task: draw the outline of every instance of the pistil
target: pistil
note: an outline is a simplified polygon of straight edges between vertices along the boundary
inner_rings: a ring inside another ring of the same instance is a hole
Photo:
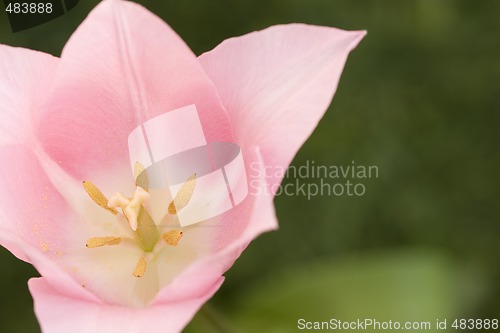
[[[138,224],[136,231],[138,237],[142,244],[143,248],[145,252],[152,252],[159,238],[159,235],[157,227],[149,213],[142,206],[139,211],[138,218],[137,220]]]
[[[147,201],[150,197],[149,193],[139,186],[137,186],[132,199],[126,198],[122,194],[118,193],[114,194],[108,202],[108,206],[112,208],[121,208],[123,213],[127,219],[129,223],[132,230],[136,231],[138,227],[138,220],[140,211],[143,207],[143,203]]]

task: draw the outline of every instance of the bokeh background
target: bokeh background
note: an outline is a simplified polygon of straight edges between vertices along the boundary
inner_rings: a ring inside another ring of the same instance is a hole
[[[147,1],[139,1],[168,22],[197,54],[210,50],[226,38],[281,23],[300,22],[350,29],[367,29],[368,35],[350,56],[331,107],[317,129],[295,158],[294,165],[299,166],[311,160],[324,165],[377,165],[380,177],[364,181],[366,195],[359,197],[316,196],[310,200],[302,196],[278,197],[275,202],[281,227],[279,231],[263,235],[253,242],[227,274],[224,286],[187,328],[186,332],[296,332],[298,318],[314,321],[335,318],[346,321],[361,318],[400,321],[412,320],[425,321],[448,320],[448,327],[454,318],[500,318],[500,221],[499,132],[500,88],[500,1],[401,0],[299,0],[237,1],[225,0]],[[26,282],[37,271],[0,248],[0,332],[39,332]],[[5,13],[0,13],[0,42],[40,50],[59,56],[66,41],[98,0],[83,0],[66,15],[44,25],[12,34]]]

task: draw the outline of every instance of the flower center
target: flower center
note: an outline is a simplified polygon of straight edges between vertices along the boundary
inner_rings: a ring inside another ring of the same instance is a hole
[[[83,187],[92,200],[98,205],[116,216],[117,223],[123,223],[123,216],[127,222],[134,235],[134,238],[112,235],[93,237],[87,240],[86,247],[90,249],[105,246],[109,246],[118,245],[123,243],[132,244],[141,248],[144,254],[138,261],[132,274],[136,277],[141,277],[146,273],[148,258],[165,246],[177,246],[183,235],[182,229],[176,229],[165,231],[163,227],[156,224],[147,208],[150,197],[148,190],[148,178],[144,167],[137,162],[134,169],[135,182],[136,188],[132,198],[125,197],[120,193],[116,193],[108,200],[104,194],[92,183],[88,181],[83,181]],[[187,205],[193,193],[196,181],[196,176],[194,173],[181,188],[168,207],[168,214],[174,215]]]

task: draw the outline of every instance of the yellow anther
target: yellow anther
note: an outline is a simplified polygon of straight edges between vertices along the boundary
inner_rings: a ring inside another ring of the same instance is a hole
[[[87,241],[86,246],[88,248],[93,248],[100,247],[108,245],[117,245],[121,243],[122,239],[123,238],[117,237],[94,237],[92,238],[91,238]]]
[[[88,181],[84,181],[83,183],[83,187],[92,200],[98,205],[116,215],[118,211],[114,208],[108,206],[108,200],[98,188],[92,183]]]
[[[148,191],[149,183],[148,175],[144,167],[140,162],[136,162],[134,165],[134,172],[135,184],[140,187],[147,191]]]
[[[177,246],[179,242],[183,235],[183,232],[180,230],[170,230],[172,231],[165,232],[162,236],[163,241],[168,245],[173,246]]]
[[[168,212],[171,214],[176,214],[188,204],[192,196],[196,183],[196,174],[192,174],[188,179],[182,186],[179,190],[174,199],[168,206]]]
[[[147,263],[145,257],[141,257],[138,262],[134,270],[133,275],[138,278],[143,276],[145,274],[147,266]]]

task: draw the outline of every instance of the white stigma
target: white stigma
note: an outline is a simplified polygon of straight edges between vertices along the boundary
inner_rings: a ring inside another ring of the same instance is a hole
[[[114,194],[109,200],[108,205],[111,208],[121,208],[123,213],[127,219],[129,223],[132,230],[136,232],[138,225],[138,215],[143,202],[147,202],[150,198],[150,194],[140,186],[136,186],[136,188],[132,199],[126,198],[122,194],[118,193]]]

